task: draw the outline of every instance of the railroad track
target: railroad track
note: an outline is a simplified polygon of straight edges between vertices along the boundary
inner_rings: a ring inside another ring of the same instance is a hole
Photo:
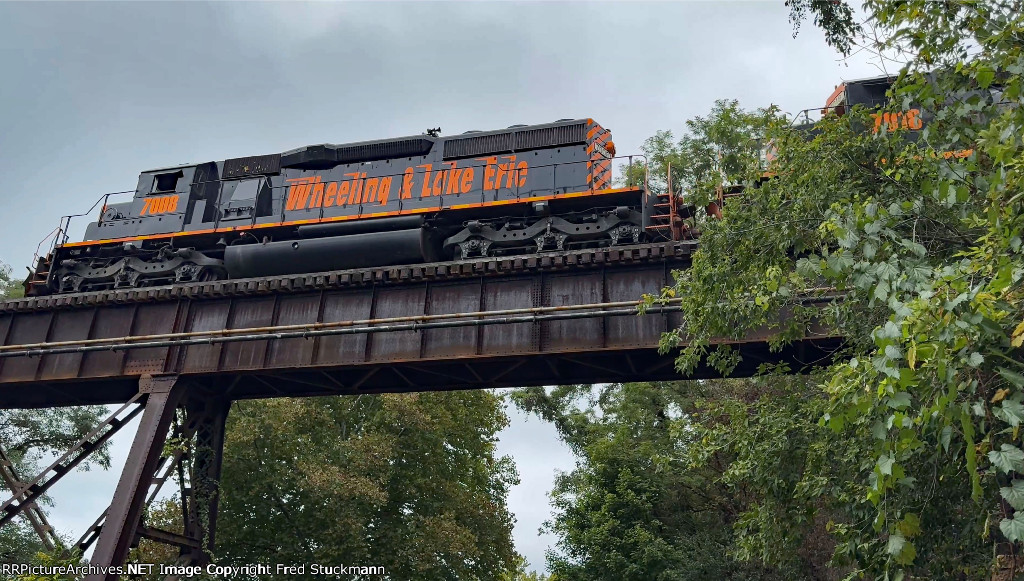
[[[241,295],[253,295],[407,283],[424,280],[453,279],[484,276],[505,276],[528,272],[569,270],[590,268],[610,264],[628,264],[667,260],[685,262],[697,247],[697,241],[689,240],[513,256],[476,258],[457,261],[359,269],[184,284],[33,297],[0,301],[0,313],[52,310],[56,309],[175,300],[182,298],[220,298]]]

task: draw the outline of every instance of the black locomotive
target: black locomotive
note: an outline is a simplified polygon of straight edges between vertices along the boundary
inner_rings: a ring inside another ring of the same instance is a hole
[[[611,176],[615,149],[609,132],[589,118],[440,137],[435,129],[423,135],[358,143],[310,145],[282,153],[163,168],[142,172],[131,201],[105,204],[97,221],[88,225],[84,242],[60,241],[47,256],[40,258],[26,290],[33,295],[148,286],[230,278],[242,278],[569,249],[578,247],[635,243],[645,239],[653,210],[646,202],[643,184],[612,189]]]

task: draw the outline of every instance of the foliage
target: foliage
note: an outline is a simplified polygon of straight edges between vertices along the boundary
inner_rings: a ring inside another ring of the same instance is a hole
[[[728,205],[724,220],[706,223],[693,264],[664,295],[681,299],[686,329],[667,334],[662,346],[681,349],[677,365],[685,373],[704,361],[727,373],[738,362],[736,353],[718,342],[763,326],[776,329],[775,348],[801,336],[815,317],[849,340],[819,377],[820,395],[827,398],[818,420],[831,434],[816,432],[807,443],[825,458],[821,479],[802,483],[787,496],[809,511],[825,506],[836,515],[837,561],[854,565],[851,575],[895,579],[907,576],[984,578],[993,554],[1020,554],[1024,528],[1014,513],[1022,504],[1024,461],[1019,429],[1024,417],[1024,367],[1020,349],[1024,340],[1024,259],[1021,254],[1024,146],[1021,139],[1024,11],[1020,2],[897,2],[871,0],[865,5],[880,40],[875,48],[907,59],[888,111],[908,110],[912,105],[933,116],[916,142],[908,142],[900,129],[872,134],[870,112],[859,110],[822,122],[812,136],[775,125],[766,133],[778,151],[774,178],[754,189],[762,168],[753,163],[724,178],[749,184],[742,201]],[[770,559],[791,518],[784,506],[764,506],[753,527],[740,529],[743,547]],[[775,459],[766,451],[748,460],[751,466],[771,466]],[[824,308],[808,305],[808,298],[836,295]],[[769,476],[759,468],[743,477],[755,482]],[[710,127],[733,122],[712,114]]]
[[[790,8],[790,21],[794,27],[793,36],[797,35],[800,25],[810,12],[813,16],[814,22],[825,34],[825,38],[827,43],[846,57],[850,54],[855,43],[855,38],[860,31],[860,27],[853,18],[853,10],[845,0],[786,0],[785,5]]]
[[[733,184],[732,177],[759,160],[770,129],[784,123],[775,107],[749,111],[743,110],[735,100],[718,100],[707,117],[696,117],[686,122],[686,130],[677,142],[672,131],[660,131],[645,141],[641,149],[648,160],[647,167],[635,162],[632,167],[621,165],[622,180],[632,183],[641,182],[642,172],[649,172],[649,189],[655,193],[667,192],[669,167],[671,167],[673,192],[684,194],[687,202],[702,207],[715,198],[720,188]]]
[[[713,454],[695,463],[686,452],[695,445],[692,429],[685,428],[698,400],[722,386],[706,382],[679,382],[675,383],[640,383],[559,387],[548,392],[541,388],[522,389],[514,395],[517,405],[555,424],[560,436],[579,458],[576,470],[558,476],[552,495],[556,515],[545,527],[559,536],[558,551],[548,552],[549,568],[557,578],[581,580],[649,579],[653,580],[758,579],[814,579],[812,564],[828,557],[765,567],[755,562],[744,562],[735,558],[732,526],[749,505],[751,496],[742,490],[723,488],[718,481],[726,457]]]
[[[60,573],[61,569],[66,570],[72,567],[86,565],[85,560],[77,553],[64,554],[58,551],[53,553],[39,552],[24,561],[12,561],[21,565],[21,563],[48,568],[52,572],[44,574],[29,574],[6,576],[0,576],[0,579],[10,579],[18,581],[73,581],[80,578],[68,573]]]
[[[10,266],[6,264],[0,263],[0,297],[5,298],[21,298],[24,294],[24,289],[20,281],[15,280]]]
[[[18,469],[22,478],[30,478],[38,472],[38,464],[45,456],[63,454],[94,428],[107,415],[104,406],[82,406],[76,407],[38,409],[14,409],[0,410],[0,442]],[[92,454],[79,465],[80,469],[88,470],[93,465],[104,469],[109,468],[110,460],[108,447],[104,446]]]
[[[525,558],[520,556],[516,563],[516,569],[501,574],[500,581],[557,581],[552,577],[532,571],[528,572],[525,570],[529,564]]]
[[[38,535],[26,520],[18,518],[0,528],[0,563],[29,564],[41,565],[49,563],[61,558],[62,548],[50,552],[46,550]],[[39,579],[41,578],[17,574],[0,574],[0,580],[6,581],[10,580]],[[67,545],[66,539],[61,539]]]
[[[516,569],[518,557],[511,541],[512,518],[505,505],[509,488],[519,480],[510,458],[495,456],[496,434],[508,423],[498,396],[486,391],[270,400],[235,404],[228,421],[215,558],[223,564],[289,563],[382,566],[393,579],[492,579]]]

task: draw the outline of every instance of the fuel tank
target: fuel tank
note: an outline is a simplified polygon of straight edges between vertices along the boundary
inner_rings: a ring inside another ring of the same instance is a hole
[[[430,230],[422,228],[408,229],[347,235],[228,246],[225,250],[225,266],[231,278],[243,278],[319,272],[355,268],[428,262],[440,260],[440,244]]]

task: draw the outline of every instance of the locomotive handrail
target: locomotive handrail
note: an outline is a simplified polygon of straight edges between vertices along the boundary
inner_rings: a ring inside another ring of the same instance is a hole
[[[791,122],[791,126],[797,126],[800,119],[804,119],[802,125],[812,124],[824,118],[827,114],[838,111],[840,116],[850,109],[854,106],[861,106],[869,109],[876,108],[884,108],[892,103],[887,100],[873,99],[865,103],[846,104],[829,107],[813,107],[802,110],[793,115]],[[1002,100],[991,103],[997,107],[1012,104],[1010,101]],[[812,118],[812,112],[820,113],[815,118]]]
[[[68,231],[70,227],[71,219],[90,215],[95,208],[102,202],[104,209],[110,196],[136,192],[130,189],[129,191],[111,192],[101,195],[97,200],[89,209],[82,213],[62,216],[57,227],[45,236],[38,244],[33,256],[31,270],[37,265],[40,257],[40,251],[45,243],[52,237],[52,241],[46,252],[51,253],[58,245],[66,243],[68,239]]]
[[[790,127],[795,127],[801,125],[812,124],[824,118],[827,114],[840,111],[840,116],[848,108],[847,104],[829,107],[813,107],[801,110],[794,114],[790,122]],[[816,118],[812,119],[811,112],[818,112]],[[803,122],[800,123],[801,118],[803,118]]]
[[[32,261],[32,265],[38,264],[40,250],[46,242],[52,238],[56,241],[60,234],[61,230],[61,226],[59,225],[49,232],[38,244],[33,256]],[[28,269],[32,270],[31,265]],[[50,250],[52,250],[53,246],[52,244]]]

